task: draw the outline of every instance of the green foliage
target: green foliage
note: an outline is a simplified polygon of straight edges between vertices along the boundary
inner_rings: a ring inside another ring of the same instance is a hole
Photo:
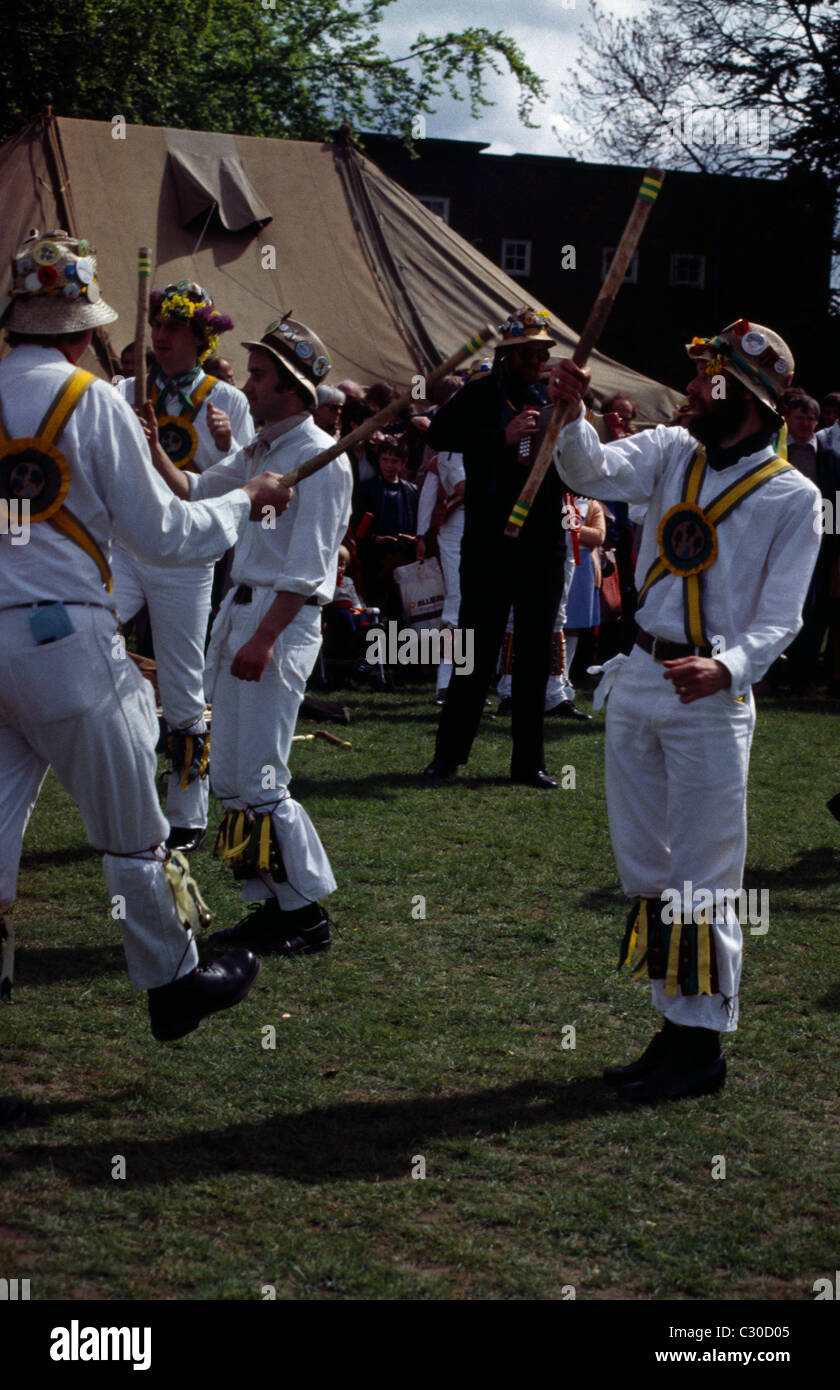
[[[527,64],[517,44],[503,33],[473,27],[435,37],[421,33],[406,53],[392,58],[383,51],[377,27],[391,0],[278,0],[276,5],[247,0],[55,0],[46,6],[38,0],[18,0],[15,25],[0,53],[0,130],[6,136],[38,111],[45,91],[50,91],[58,115],[107,120],[119,113],[132,123],[219,130],[271,137],[318,139],[345,120],[355,129],[397,130],[409,136],[416,118],[431,111],[442,93],[468,100],[474,116],[487,104],[487,76],[507,72],[519,83],[519,117],[529,125],[534,102],[545,97],[545,85]]]

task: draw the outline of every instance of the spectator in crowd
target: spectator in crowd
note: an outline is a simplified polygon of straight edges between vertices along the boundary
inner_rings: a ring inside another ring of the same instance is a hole
[[[351,556],[348,548],[343,544],[339,549],[338,555],[336,588],[332,602],[326,605],[323,612],[324,636],[324,657],[328,660],[348,660],[363,655],[358,634],[370,626],[371,618],[366,614],[364,605],[348,572]]]
[[[603,407],[603,416],[614,415],[618,417],[619,427],[614,428],[611,432],[613,438],[623,437],[636,432],[635,420],[637,416],[638,410],[636,403],[620,392],[604,400]]]
[[[204,368],[206,374],[235,387],[235,380],[231,362],[221,357],[215,356],[205,359]]]
[[[573,705],[574,688],[571,681],[571,672],[579,636],[599,626],[601,621],[600,602],[601,569],[598,553],[606,538],[606,522],[604,508],[597,500],[578,496],[573,499],[576,510],[581,519],[578,535],[578,562],[574,568],[569,594],[566,603],[566,619],[563,633],[566,683],[562,693],[563,699],[547,707],[547,712],[568,715],[567,705]],[[549,695],[552,689],[549,681]]]
[[[420,495],[417,526],[417,559],[422,562],[426,555],[426,540],[436,539],[445,588],[444,606],[441,616],[441,627],[454,629],[458,623],[460,603],[460,560],[464,521],[463,502],[466,483],[462,454],[443,452],[435,456],[427,471]],[[441,704],[452,675],[452,661],[443,661],[438,665],[436,688],[437,703]]]
[[[538,384],[553,343],[542,315],[527,307],[514,311],[503,326],[492,371],[469,382],[436,415],[426,438],[431,448],[463,453],[466,476],[464,537],[462,544],[460,625],[474,631],[474,670],[450,682],[438,730],[434,758],[424,772],[431,781],[447,779],[468,759],[494,673],[510,607],[514,604],[517,633],[517,658],[513,686],[511,779],[547,790],[558,787],[544,767],[543,718],[553,625],[564,585],[567,533],[563,526],[563,487],[555,472],[546,476],[515,543],[502,535],[538,448],[540,434],[550,417],[547,394]]]
[[[834,425],[840,417],[840,392],[829,393],[823,400],[821,414],[821,428],[827,429]]]
[[[368,604],[379,608],[384,618],[399,619],[401,612],[400,598],[393,578],[393,571],[415,559],[418,497],[416,486],[401,479],[400,473],[406,457],[405,445],[398,439],[387,437],[380,442],[377,457],[377,475],[360,486],[354,514],[354,521],[363,573],[365,594]]]
[[[840,650],[837,643],[837,625],[832,619],[831,589],[838,558],[838,538],[833,530],[822,536],[820,551],[802,611],[803,626],[786,651],[784,661],[777,659],[764,679],[754,688],[759,695],[771,693],[783,682],[789,683],[794,694],[811,697],[818,693],[819,659],[823,638],[830,623],[832,627],[830,642],[832,664],[840,663]],[[825,514],[833,519],[840,482],[840,449],[831,445],[833,430],[817,432],[820,415],[819,402],[800,390],[786,392],[784,411],[788,430],[787,453],[789,462],[820,489],[821,496],[828,504]]]
[[[318,405],[313,414],[314,421],[322,430],[336,438],[339,438],[342,410],[346,399],[344,393],[340,389],[325,384],[317,386]]]

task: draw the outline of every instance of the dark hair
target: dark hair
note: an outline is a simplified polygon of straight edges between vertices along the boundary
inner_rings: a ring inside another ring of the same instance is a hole
[[[309,411],[313,408],[310,394],[297,378],[284,366],[274,354],[270,354],[277,376],[277,384],[276,389],[279,394],[289,390],[294,390]]]
[[[815,399],[803,392],[795,392],[787,394],[784,404],[784,408],[786,413],[798,408],[804,409],[819,419],[820,412],[820,408],[819,404]]]
[[[457,375],[452,374],[442,377],[434,383],[428,395],[428,399],[434,404],[439,406],[444,404],[463,384],[461,379]]]
[[[26,344],[47,346],[72,344],[80,342],[90,330],[85,329],[64,333],[27,333],[9,329],[7,333],[8,344],[12,347]]]
[[[391,403],[399,394],[397,388],[384,381],[374,383],[368,388],[365,395],[366,402],[373,407],[375,413],[383,409]]]
[[[823,408],[830,407],[840,411],[840,392],[832,392],[825,397],[822,403]]]
[[[376,460],[378,464],[383,453],[390,453],[398,456],[401,460],[406,461],[408,456],[408,451],[407,446],[403,438],[399,436],[387,435],[377,447]]]

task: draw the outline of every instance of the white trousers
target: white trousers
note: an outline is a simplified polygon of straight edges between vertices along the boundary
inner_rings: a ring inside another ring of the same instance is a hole
[[[0,909],[16,899],[23,836],[48,765],[79,807],[90,843],[103,852],[106,881],[112,900],[108,921],[119,920],[130,977],[136,988],[147,989],[163,985],[196,967],[197,950],[180,924],[162,864],[153,851],[166,840],[169,827],[159,807],[155,789],[157,722],[152,688],[121,652],[114,615],[105,608],[70,604],[67,611],[75,629],[72,635],[38,647],[28,624],[30,608],[0,611]]]
[[[458,627],[460,603],[460,565],[463,530],[463,507],[459,507],[444,523],[438,531],[438,547],[445,588],[444,605],[441,616],[441,626]],[[436,688],[439,696],[447,689],[453,672],[453,662],[444,661],[438,666]]]
[[[203,565],[170,569],[142,563],[120,546],[113,546],[114,601],[122,622],[128,622],[146,603],[149,611],[163,714],[170,729],[199,734],[205,732],[204,650],[211,605],[213,565]],[[171,773],[167,793],[167,815],[172,825],[195,828],[207,825],[209,791],[207,778],[198,778],[182,789],[179,774]]]
[[[307,604],[276,640],[273,655],[259,682],[245,682],[231,675],[230,667],[236,653],[254,633],[276,595],[274,590],[254,587],[252,603],[234,605],[234,589],[226,596],[215,622],[207,662],[207,681],[213,709],[213,750],[211,772],[213,790],[227,809],[269,810],[288,880],[278,881],[266,873],[245,882],[242,895],[245,900],[276,898],[282,910],[293,910],[333,892],[337,886],[325,851],[306,810],[289,795],[290,772],[288,765],[291,743],[307,680],[315,664],[321,644],[320,608]]]
[[[741,888],[746,849],[746,790],[755,712],[752,696],[741,702],[727,689],[683,706],[660,663],[636,645],[620,669],[607,702],[606,739],[606,788],[612,847],[625,894],[656,899],[666,890],[677,890],[683,899],[687,882],[694,892],[710,889],[720,906],[712,926],[721,992],[713,996],[684,996],[678,985],[676,997],[665,995],[664,981],[651,981],[652,1003],[676,1024],[726,1031],[736,1030],[743,935],[734,909],[722,895]]]

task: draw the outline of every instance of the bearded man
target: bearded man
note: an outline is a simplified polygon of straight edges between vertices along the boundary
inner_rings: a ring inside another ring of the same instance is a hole
[[[607,695],[606,786],[612,844],[624,892],[633,899],[620,960],[648,969],[654,1007],[664,1014],[664,1026],[637,1062],[605,1071],[604,1079],[629,1101],[646,1102],[707,1093],[722,1087],[727,1072],[718,1034],[736,1030],[742,951],[742,879],[746,849],[746,785],[755,714],[751,688],[795,635],[819,546],[819,494],[813,484],[774,453],[782,395],[793,375],[793,357],[785,342],[769,329],[741,318],[713,339],[694,339],[687,349],[698,370],[687,388],[686,428],[660,426],[603,446],[581,411],[559,434],[555,465],[576,493],[648,506],[636,570],[639,598],[635,647],[607,664],[596,705]],[[579,405],[590,374],[564,360],[553,378],[556,397]]]

